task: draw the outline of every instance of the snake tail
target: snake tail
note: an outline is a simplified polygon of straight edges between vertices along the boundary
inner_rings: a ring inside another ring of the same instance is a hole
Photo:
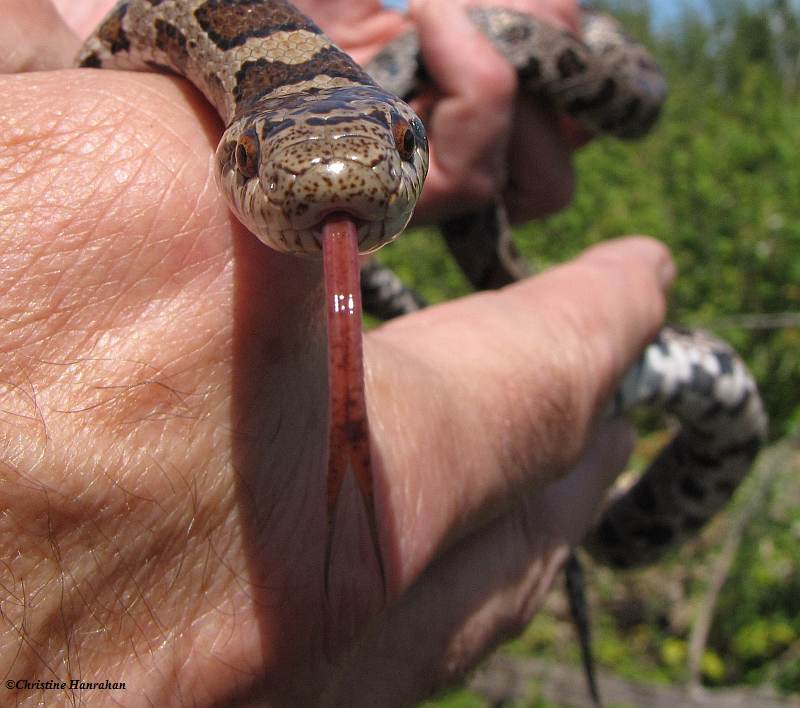
[[[418,292],[407,286],[391,269],[384,266],[372,256],[361,264],[361,291],[363,308],[364,312],[384,321],[421,309],[429,304]]]
[[[340,213],[329,218],[324,225],[322,241],[328,338],[328,371],[329,393],[328,430],[328,463],[326,489],[327,533],[325,551],[325,593],[329,595],[333,541],[338,502],[344,479],[352,472],[366,512],[371,542],[384,590],[386,586],[386,577],[380,545],[374,497],[369,432],[365,394],[362,343],[362,310],[357,227],[352,218]]]
[[[588,691],[593,705],[599,708],[603,705],[596,674],[596,668],[594,654],[592,649],[591,626],[585,588],[586,586],[582,564],[573,548],[564,567],[565,583],[565,588],[570,610],[570,615],[574,624],[580,647],[582,662]]]

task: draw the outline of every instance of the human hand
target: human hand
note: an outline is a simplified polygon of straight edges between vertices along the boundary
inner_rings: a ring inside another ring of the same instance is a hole
[[[431,141],[431,167],[416,215],[417,222],[440,222],[445,218],[475,211],[477,207],[493,204],[500,194],[512,222],[540,218],[562,209],[571,199],[574,187],[571,151],[586,138],[564,117],[559,117],[539,99],[519,92],[515,71],[497,52],[467,17],[464,7],[476,4],[501,5],[521,11],[568,30],[577,31],[579,10],[576,0],[457,0],[416,0],[411,6],[411,16],[418,31],[426,68],[436,85],[436,93],[422,97],[415,106],[422,114]]]
[[[61,68],[70,65],[79,47],[79,39],[61,17],[50,0],[4,0],[2,22],[0,22],[0,74]]]
[[[364,65],[392,38],[413,27],[418,31],[428,72],[435,84],[435,90],[412,103],[424,119],[431,145],[431,164],[425,187],[414,217],[414,224],[435,223],[493,202],[497,194],[502,194],[512,222],[545,216],[564,207],[572,197],[574,181],[571,152],[586,137],[536,99],[518,94],[514,71],[468,19],[464,9],[467,4],[478,4],[477,0],[414,0],[407,15],[383,9],[377,0],[350,0],[344,3],[327,0],[296,0],[295,4],[310,15],[342,48]],[[577,0],[479,0],[484,4],[509,6],[575,32],[578,25],[579,10]],[[98,21],[112,0],[92,0],[77,7],[66,0],[58,0],[64,12],[73,17],[73,26],[85,35]]]
[[[380,48],[403,31],[414,27],[419,35],[427,72],[435,85],[435,90],[412,102],[426,124],[431,147],[431,166],[413,223],[435,223],[493,202],[500,193],[513,221],[541,217],[563,208],[573,195],[574,179],[571,157],[572,149],[585,140],[585,135],[565,119],[554,115],[540,100],[518,93],[515,72],[468,19],[464,7],[476,4],[508,6],[569,30],[577,31],[579,10],[576,0],[416,0],[410,3],[408,16],[380,9],[376,0],[340,4],[316,0],[299,0],[297,4],[319,21],[323,28],[360,62],[366,63]]]
[[[640,238],[601,246],[570,264],[498,293],[473,296],[388,325],[366,337],[367,381],[378,481],[377,496],[391,604],[370,623],[355,628],[361,643],[326,651],[323,629],[354,608],[323,599],[325,406],[325,353],[319,264],[270,252],[238,224],[215,189],[210,167],[220,123],[197,94],[170,77],[78,70],[0,77],[0,230],[4,238],[0,287],[3,401],[0,425],[4,457],[0,526],[4,620],[0,652],[8,677],[81,677],[127,681],[127,692],[112,696],[124,703],[231,703],[236,699],[301,704],[405,705],[463,674],[499,637],[525,625],[572,545],[582,537],[600,497],[627,455],[627,436],[616,423],[597,429],[596,416],[623,371],[660,324],[671,266],[664,248]],[[340,565],[360,566],[355,548],[337,548]],[[358,496],[345,487],[342,507],[356,509]]]

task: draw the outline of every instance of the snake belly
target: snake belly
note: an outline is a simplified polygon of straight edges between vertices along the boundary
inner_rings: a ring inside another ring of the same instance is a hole
[[[745,364],[729,345],[706,332],[666,327],[644,351],[625,377],[607,413],[612,416],[641,409],[670,414],[680,422],[680,430],[631,489],[613,494],[600,521],[583,544],[596,560],[621,569],[652,563],[696,532],[725,505],[750,468],[767,435],[767,419],[756,384]],[[540,97],[594,133],[626,139],[643,136],[655,125],[667,96],[666,80],[648,50],[626,35],[614,17],[584,10],[579,37],[512,9],[477,7],[467,10],[473,22],[517,71],[521,90]],[[498,288],[528,275],[532,272],[514,244],[502,204],[498,203],[480,212],[468,214],[441,225],[446,242],[465,275],[476,289]],[[399,37],[366,67],[380,84],[406,98],[415,95],[424,85],[426,73],[414,32]],[[372,259],[361,273],[365,310],[384,319],[416,311],[427,304],[392,272]]]

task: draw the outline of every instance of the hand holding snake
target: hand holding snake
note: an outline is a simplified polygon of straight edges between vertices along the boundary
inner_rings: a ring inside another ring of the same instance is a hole
[[[16,356],[6,360],[3,380],[19,383],[15,424],[7,483],[23,531],[10,540],[32,564],[14,571],[51,603],[25,607],[26,632],[50,637],[49,613],[64,618],[65,601],[75,628],[66,654],[103,667],[126,665],[126,676],[146,695],[212,700],[250,689],[284,697],[302,678],[313,695],[331,679],[319,642],[323,605],[317,584],[323,521],[317,516],[324,419],[302,428],[307,407],[324,407],[318,296],[319,266],[270,252],[240,228],[214,190],[208,167],[218,125],[201,99],[177,80],[161,76],[75,72],[3,78],[4,112],[4,168],[17,176],[2,198],[10,213],[4,342]],[[419,584],[378,620],[362,648],[338,674],[368,676],[371,684],[357,686],[361,696],[379,695],[393,679],[375,665],[429,668],[422,680],[402,681],[402,689],[423,692],[467,668],[499,632],[527,619],[570,545],[582,535],[593,507],[623,453],[616,444],[593,450],[596,466],[584,464],[559,483],[547,484],[579,456],[601,401],[661,319],[666,253],[650,242],[632,241],[603,247],[577,262],[497,296],[478,296],[383,329],[367,342],[374,397],[373,427],[386,476],[404,481],[385,490],[395,597],[417,579]],[[131,622],[98,632],[98,608],[114,606],[121,601]],[[152,667],[182,666],[176,679],[154,687]],[[513,403],[500,382],[519,376],[523,384]],[[52,577],[64,579],[63,593],[46,594]],[[594,282],[591,294],[574,292],[575,280]],[[469,433],[478,419],[487,436],[478,440]],[[457,410],[445,405],[455,397],[473,404]],[[475,366],[492,373],[476,387]],[[452,351],[471,351],[468,361],[453,361]],[[60,667],[57,641],[47,665]],[[13,656],[18,648],[12,635],[3,650]],[[475,334],[489,331],[496,335],[490,344]]]
[[[435,148],[424,190],[414,215],[414,224],[435,223],[475,206],[475,199],[488,204],[499,190],[504,191],[504,199],[515,221],[541,217],[564,207],[574,187],[570,154],[571,146],[584,140],[574,123],[566,123],[537,101],[520,94],[513,71],[464,15],[465,0],[428,0],[410,3],[408,16],[381,8],[376,0],[355,0],[345,3],[301,0],[294,4],[309,14],[360,64],[365,65],[389,40],[413,27],[420,33],[431,76],[437,87],[436,95],[411,103],[425,119],[428,136]],[[553,25],[574,31],[580,22],[577,0],[506,0],[502,3],[485,1],[485,5],[506,5],[542,18]],[[60,0],[67,12],[80,13],[74,25],[84,37],[101,21],[114,0],[88,2],[77,8],[67,0]],[[73,47],[64,52],[64,63],[72,60]],[[505,153],[505,163],[499,163],[496,156]]]

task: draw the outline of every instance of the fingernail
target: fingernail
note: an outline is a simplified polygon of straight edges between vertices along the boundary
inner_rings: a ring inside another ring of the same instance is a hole
[[[607,262],[612,261],[627,268],[631,266],[631,257],[646,262],[665,293],[670,289],[676,276],[676,267],[670,253],[664,245],[651,237],[641,236],[628,236],[608,241],[594,246],[584,253],[582,257]]]
[[[659,282],[663,290],[669,290],[674,282],[676,275],[676,267],[671,257],[668,257],[666,261],[661,264],[658,271]]]

